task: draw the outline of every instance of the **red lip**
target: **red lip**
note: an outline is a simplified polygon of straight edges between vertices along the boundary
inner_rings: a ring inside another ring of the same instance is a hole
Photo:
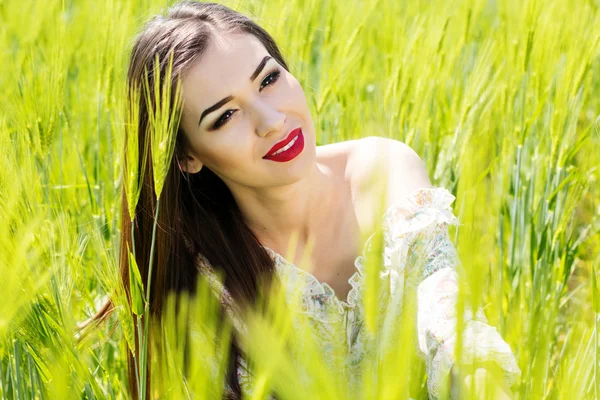
[[[263,158],[271,155],[280,149],[284,147],[300,133],[301,129],[302,128],[296,128],[289,133],[286,138],[281,141],[277,143],[267,152]]]

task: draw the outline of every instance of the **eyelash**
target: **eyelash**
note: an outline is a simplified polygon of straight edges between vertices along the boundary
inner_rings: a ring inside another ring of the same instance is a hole
[[[277,82],[280,76],[281,72],[278,68],[276,70],[268,74],[261,83],[260,91],[265,87],[271,86]],[[212,130],[216,130],[225,124],[226,124],[229,119],[237,110],[227,110],[215,123],[212,128]],[[263,86],[262,84],[268,80],[271,77],[271,81]],[[227,114],[230,117],[224,118]]]

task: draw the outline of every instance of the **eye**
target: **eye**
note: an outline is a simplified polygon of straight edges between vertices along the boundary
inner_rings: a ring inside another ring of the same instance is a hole
[[[276,70],[268,74],[261,83],[260,90],[277,82],[280,76],[281,72],[278,68]],[[230,118],[237,110],[232,110],[228,110],[216,121],[211,130],[216,130],[228,122]]]
[[[272,85],[279,79],[280,74],[280,70],[277,69],[266,76],[264,80],[262,81],[261,85],[260,90],[267,86]]]
[[[226,123],[230,118],[237,110],[228,110],[223,114],[222,114],[220,118],[216,121],[212,128],[213,130],[217,129]]]

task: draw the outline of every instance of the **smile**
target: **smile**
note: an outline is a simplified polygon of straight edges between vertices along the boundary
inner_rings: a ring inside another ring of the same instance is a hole
[[[265,159],[278,162],[286,162],[291,160],[301,153],[304,147],[304,137],[301,128],[297,128],[291,132],[285,140],[272,147],[268,154],[263,157]]]

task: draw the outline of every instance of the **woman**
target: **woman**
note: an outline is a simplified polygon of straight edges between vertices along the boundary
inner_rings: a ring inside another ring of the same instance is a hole
[[[419,312],[428,310],[419,321],[419,351],[427,362],[430,397],[438,397],[441,385],[448,380],[452,364],[451,333],[436,330],[441,317],[448,319],[448,305],[435,306],[439,296],[456,293],[454,284],[449,292],[440,293],[442,283],[455,283],[456,254],[447,234],[447,224],[457,224],[449,206],[454,197],[444,189],[432,187],[421,159],[408,146],[396,141],[374,137],[316,147],[316,132],[302,88],[289,69],[272,37],[248,18],[221,5],[184,2],[171,8],[167,15],[154,18],[136,40],[129,65],[128,84],[133,87],[142,85],[145,70],[152,70],[154,56],[158,55],[163,73],[170,55],[173,59],[172,82],[182,79],[183,110],[174,152],[162,192],[152,284],[151,311],[159,317],[167,292],[193,291],[198,272],[217,270],[225,277],[220,296],[238,304],[250,304],[258,298],[259,283],[276,276],[286,279],[302,277],[311,287],[306,303],[315,316],[328,303],[342,314],[352,312],[350,328],[354,339],[348,343],[355,357],[363,336],[360,331],[364,257],[360,255],[364,238],[377,227],[376,209],[379,193],[368,185],[372,178],[381,174],[376,163],[384,149],[388,155],[383,164],[388,173],[384,223],[386,230],[386,251],[409,251],[422,257],[418,267]],[[143,281],[147,278],[155,204],[151,167],[148,163],[135,216],[135,253]],[[480,317],[476,339],[485,341],[510,384],[519,371],[507,345]],[[226,383],[234,398],[250,388],[251,377],[235,340]],[[129,281],[127,249],[132,247],[127,205],[124,196],[121,241],[122,279]],[[383,268],[387,287],[404,285],[396,272],[408,269],[408,261],[392,257]],[[296,255],[310,248],[308,264],[316,266],[311,274],[298,268],[299,258],[289,261],[280,256],[297,237]],[[142,95],[138,130],[140,153],[146,150],[149,105]],[[390,299],[399,293],[388,293]]]

